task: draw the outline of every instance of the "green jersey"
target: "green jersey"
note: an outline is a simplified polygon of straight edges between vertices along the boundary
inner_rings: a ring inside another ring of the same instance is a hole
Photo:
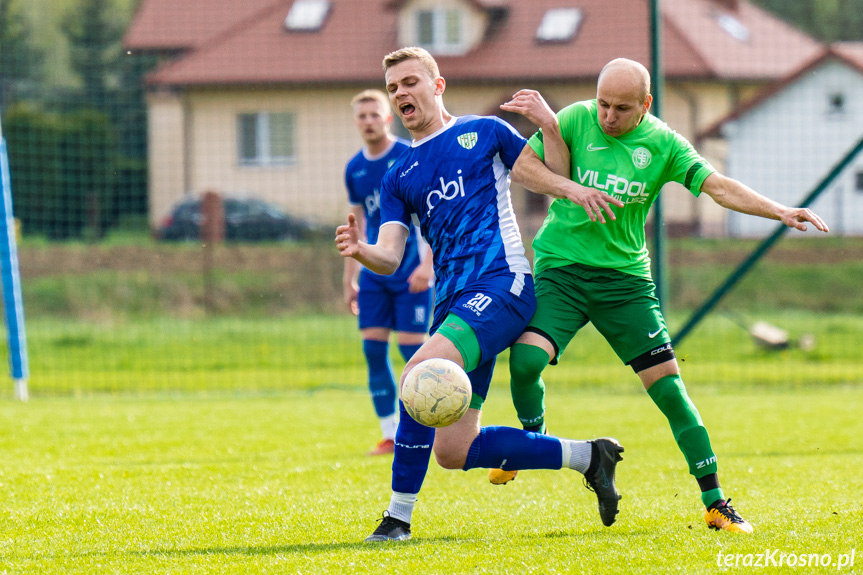
[[[566,199],[555,199],[533,243],[535,272],[576,263],[601,268],[611,268],[633,275],[650,278],[650,261],[645,239],[645,227],[648,211],[664,184],[672,181],[680,183],[696,196],[700,194],[702,182],[715,170],[694,149],[689,142],[654,116],[647,114],[633,131],[618,137],[607,136],[598,124],[596,99],[572,104],[557,113],[563,139],[571,152],[571,179],[582,185],[602,190],[626,204],[623,208],[611,207],[617,219],[613,221],[606,218],[606,223],[591,222],[584,208]],[[528,143],[541,159],[545,157],[541,131],[533,135]]]

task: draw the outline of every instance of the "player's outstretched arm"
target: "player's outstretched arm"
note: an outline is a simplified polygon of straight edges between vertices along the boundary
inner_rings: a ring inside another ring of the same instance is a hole
[[[393,224],[380,226],[377,244],[369,244],[358,239],[360,234],[357,219],[354,214],[350,213],[346,224],[338,226],[336,230],[335,242],[340,253],[343,257],[351,257],[362,264],[373,272],[384,275],[390,275],[398,269],[402,259],[406,240],[408,236],[408,230],[402,226]]]
[[[583,186],[565,177],[560,176],[550,171],[542,161],[530,147],[526,145],[523,149],[511,172],[512,179],[523,185],[531,191],[559,199],[567,199],[584,208],[589,218],[594,222],[607,223],[603,211],[611,221],[617,219],[610,205],[621,207],[625,206],[621,201],[599,190]]]
[[[756,192],[741,182],[718,173],[714,173],[707,177],[701,187],[702,191],[706,193],[720,206],[742,213],[781,221],[787,226],[803,231],[807,230],[806,222],[811,223],[817,229],[823,232],[828,232],[829,228],[819,216],[807,208],[793,208],[782,205]]]
[[[558,118],[539,92],[533,90],[523,89],[514,94],[511,100],[500,106],[501,110],[521,114],[543,131],[544,163],[551,171],[560,176],[570,178],[571,153],[561,134]]]

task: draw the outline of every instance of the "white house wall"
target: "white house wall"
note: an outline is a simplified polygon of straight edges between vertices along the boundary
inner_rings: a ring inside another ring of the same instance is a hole
[[[259,197],[279,205],[292,213],[327,222],[335,221],[346,213],[343,173],[345,161],[363,145],[353,123],[350,99],[359,89],[341,88],[314,90],[212,90],[189,92],[187,106],[183,107],[180,97],[175,97],[171,106],[162,98],[159,107],[173,113],[173,128],[162,130],[151,139],[151,166],[155,166],[151,180],[151,223],[155,223],[170,211],[171,205],[186,195],[196,195],[209,190],[235,195]],[[239,165],[237,147],[237,115],[245,112],[292,112],[296,118],[296,161],[288,165],[256,166]],[[177,149],[177,132],[184,124],[189,132],[184,149]],[[189,157],[185,163],[181,160],[184,153]]]
[[[301,88],[220,88],[190,89],[185,92],[154,92],[149,96],[150,116],[150,222],[155,226],[182,197],[213,190],[228,194],[256,196],[270,201],[293,213],[329,224],[342,220],[347,210],[343,178],[344,164],[363,145],[353,123],[350,98],[365,87],[384,87],[380,86]],[[296,161],[288,165],[248,166],[239,165],[237,147],[237,115],[242,112],[294,112],[296,119]],[[520,87],[538,88],[555,109],[595,96],[595,80],[571,84],[527,85],[470,85],[454,81],[448,85],[445,100],[448,110],[455,115],[492,113]],[[710,102],[695,115],[688,110],[689,102],[671,90],[664,109],[670,125],[689,138],[700,126],[692,122],[706,122],[713,115],[727,112],[729,103],[727,87],[706,83],[689,87],[696,100]],[[715,208],[709,200],[693,198],[683,187],[670,185],[663,193],[667,221],[684,224],[697,219],[699,232],[712,235],[716,229],[724,229],[725,210]],[[523,208],[523,198],[514,198],[517,209]]]
[[[863,135],[863,75],[838,61],[829,61],[776,94],[726,127],[729,149],[727,173],[765,195],[787,205],[798,205]],[[863,170],[863,155],[842,174],[839,182],[820,196],[811,207],[828,222],[835,234],[863,235],[863,194],[854,190],[854,173]],[[759,218],[733,213],[728,217],[729,235],[740,237],[763,237],[776,229],[777,223]],[[844,114],[829,113],[830,96],[839,93],[844,95]]]

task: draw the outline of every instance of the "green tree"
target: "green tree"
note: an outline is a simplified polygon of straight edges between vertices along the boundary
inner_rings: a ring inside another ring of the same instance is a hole
[[[12,184],[15,195],[15,214],[21,220],[24,234],[39,234],[55,240],[76,238],[99,239],[111,224],[117,173],[116,145],[114,133],[106,114],[98,110],[82,109],[72,112],[49,112],[33,102],[21,102],[9,107],[4,116],[4,134],[9,144]]]
[[[122,24],[115,20],[117,11],[111,0],[79,0],[77,5],[69,12],[61,28],[68,40],[70,51],[70,66],[80,80],[85,104],[95,108],[111,107],[119,79],[119,58],[123,28]]]
[[[157,56],[147,54],[127,54],[122,57],[120,70],[121,76],[118,93],[118,106],[114,121],[118,129],[117,139],[121,157],[118,164],[118,177],[116,195],[113,205],[116,211],[116,219],[120,219],[124,216],[146,215],[148,210],[147,169],[147,117],[144,75],[157,65]]]
[[[825,42],[846,41],[863,41],[863,0],[796,0],[792,2],[785,0],[751,0],[755,3],[779,16],[796,27]]]
[[[70,52],[70,67],[80,81],[80,110],[100,111],[108,121],[106,128],[111,137],[103,137],[101,125],[89,118],[85,125],[100,129],[75,133],[83,137],[74,141],[82,142],[93,136],[98,144],[112,147],[101,152],[112,169],[112,176],[80,183],[88,187],[86,201],[89,206],[85,226],[91,236],[100,237],[106,229],[118,223],[125,216],[145,214],[147,209],[146,116],[143,76],[153,65],[148,59],[123,52],[121,42],[127,17],[125,13],[118,9],[116,0],[75,0],[76,4],[69,12],[61,30],[67,36]],[[97,157],[96,149],[90,149],[88,157]]]
[[[44,56],[32,40],[33,34],[31,26],[16,4],[16,0],[0,0],[0,104],[4,104],[14,97],[16,93],[35,91],[35,87],[42,78]]]

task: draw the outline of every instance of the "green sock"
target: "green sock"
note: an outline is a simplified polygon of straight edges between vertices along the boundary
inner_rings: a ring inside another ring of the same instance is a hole
[[[690,473],[697,478],[717,472],[716,457],[712,449],[708,435],[697,409],[688,396],[682,381],[679,375],[669,375],[658,380],[648,390],[648,394],[668,420],[676,442],[686,458]]]
[[[705,507],[710,507],[710,505],[719,500],[726,500],[725,496],[719,484],[718,476],[715,474],[708,474],[697,478],[696,477],[699,487],[702,490],[701,497]]]
[[[548,363],[548,355],[542,348],[532,345],[518,343],[512,346],[510,356],[511,390],[512,398],[519,420],[524,427],[537,427],[543,430],[545,409],[545,385],[540,376],[543,370]]]
[[[713,503],[721,499],[725,499],[724,493],[721,488],[716,488],[701,493],[701,498],[703,503],[705,507],[709,507]]]

